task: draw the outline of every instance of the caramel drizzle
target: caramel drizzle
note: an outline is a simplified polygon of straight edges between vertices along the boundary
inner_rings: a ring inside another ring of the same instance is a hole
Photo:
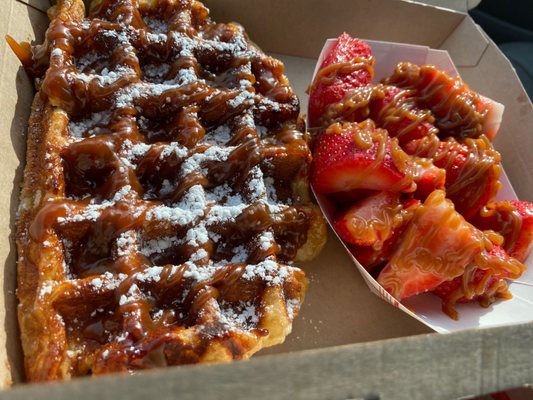
[[[498,227],[498,234],[503,236],[502,243],[496,243],[500,245],[503,245],[504,249],[508,252],[514,247],[519,236],[522,226],[522,218],[514,205],[509,202],[503,201],[483,207],[480,211],[480,217],[485,218],[496,218]],[[488,231],[486,233],[496,234],[496,232]]]
[[[483,126],[489,109],[478,110],[478,106],[481,102],[478,94],[471,91],[467,85],[458,78],[452,78],[442,71],[438,71],[435,67],[426,65],[420,66],[410,63],[400,63],[396,67],[392,76],[388,78],[383,82],[403,88],[416,90],[418,94],[415,101],[428,108],[437,116],[436,127],[443,133],[454,136],[465,137],[477,137],[482,134]]]
[[[395,136],[401,141],[402,137],[413,131],[416,127],[425,122],[433,124],[435,120],[430,110],[420,109],[414,106],[414,91],[404,89],[399,91],[393,96],[392,100],[379,111],[376,120],[379,125],[386,129],[390,129],[395,124],[404,119],[411,121],[410,124],[395,132]],[[438,129],[432,127],[427,134],[438,134]]]
[[[327,108],[325,112],[320,118],[319,125],[323,127],[338,122],[352,121],[353,122],[360,122],[365,119],[370,115],[370,104],[377,99],[381,99],[385,96],[385,92],[383,86],[377,85],[366,85],[349,90],[342,100],[336,103],[330,104]]]
[[[370,82],[374,76],[374,69],[373,67],[375,60],[373,56],[366,58],[358,56],[351,60],[343,62],[332,63],[320,69],[315,76],[313,83],[308,90],[309,93],[315,90],[318,86],[322,85],[327,86],[332,84],[339,76],[351,74],[358,71],[366,71],[369,75]]]
[[[475,139],[468,138],[461,142],[451,138],[441,142],[436,135],[431,135],[416,142],[416,145],[410,147],[410,153],[417,156],[432,158],[434,164],[449,171],[457,156],[463,156],[466,152],[466,158],[457,172],[457,178],[451,183],[448,179],[446,182],[446,189],[448,197],[459,193],[484,177],[491,171],[491,175],[497,180],[501,171],[500,161],[501,157],[499,153],[493,149],[487,137],[484,134]],[[493,191],[489,196],[493,199],[501,185],[493,185]],[[478,189],[482,192],[486,188],[482,186]]]
[[[414,91],[409,89],[404,89],[400,90],[391,98],[389,102],[375,114],[370,112],[372,105],[379,101],[384,99],[388,91],[396,89],[382,84],[377,84],[358,87],[348,91],[342,100],[336,103],[330,104],[320,120],[320,126],[326,126],[335,122],[350,121],[359,122],[371,116],[377,125],[387,130],[395,136],[400,141],[411,132],[424,122],[428,122],[432,124],[435,120],[430,110],[421,109],[417,108],[415,102]],[[411,121],[408,124],[397,131],[391,128],[395,127],[397,123],[403,120]],[[438,134],[438,129],[432,127],[427,134]]]
[[[467,266],[461,279],[461,285],[451,293],[447,298],[443,300],[443,311],[456,321],[458,318],[458,314],[454,306],[459,301],[477,299],[481,306],[487,307],[491,304],[498,298],[511,298],[506,279],[518,279],[525,270],[525,266],[516,259],[511,257],[503,259],[492,255],[486,250],[476,256],[473,262]],[[483,271],[483,277],[476,282],[475,276],[480,270]]]

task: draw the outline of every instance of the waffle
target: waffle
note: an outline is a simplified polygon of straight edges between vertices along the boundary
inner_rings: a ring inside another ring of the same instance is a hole
[[[52,380],[119,371],[133,371],[159,366],[244,359],[264,347],[283,342],[302,303],[307,284],[304,272],[291,263],[313,258],[324,244],[326,228],[318,208],[309,201],[307,183],[310,155],[303,123],[299,117],[299,103],[283,73],[283,63],[266,55],[249,40],[239,24],[214,24],[202,3],[184,0],[173,1],[105,0],[92,2],[87,19],[82,0],[61,0],[48,12],[51,20],[44,45],[31,47],[9,41],[29,73],[35,76],[37,89],[29,124],[27,163],[17,223],[19,317],[27,380]]]

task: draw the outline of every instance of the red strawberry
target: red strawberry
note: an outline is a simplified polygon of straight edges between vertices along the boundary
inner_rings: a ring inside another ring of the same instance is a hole
[[[513,244],[509,243],[509,254],[513,257],[523,262],[526,260],[533,246],[533,204],[525,201],[509,201],[515,208],[521,219],[521,227],[518,235]]]
[[[401,213],[402,209],[399,197],[399,193],[382,191],[368,197],[357,203],[339,215],[333,222],[333,226],[338,235],[345,241],[351,244],[362,246],[373,246],[390,238],[395,228],[402,222]]]
[[[363,189],[397,191],[412,191],[413,187],[412,177],[408,172],[408,156],[396,145],[389,138],[386,131],[381,129],[376,129],[371,119],[360,123],[332,124],[317,140],[314,157],[312,175],[312,183],[315,190],[320,193],[330,193],[351,191],[355,189]]]
[[[387,261],[394,243],[391,238],[383,243],[383,245],[380,249],[376,250],[371,246],[362,246],[348,245],[348,249],[352,254],[366,270],[370,272],[374,270],[377,266],[381,265]]]
[[[420,201],[413,199],[408,199],[401,202],[402,210],[397,214],[396,214],[398,222],[390,224],[396,226],[392,229],[392,233],[387,239],[382,242],[376,242],[370,246],[348,245],[349,250],[368,271],[374,270],[377,266],[381,265],[389,259],[395,248],[398,241],[408,224],[413,215],[415,209],[420,205]]]
[[[311,127],[320,126],[320,120],[329,105],[341,101],[348,91],[357,87],[364,86],[371,82],[373,74],[371,49],[365,42],[352,38],[348,34],[343,33],[326,56],[316,76],[313,84],[310,89],[309,106],[309,121]]]
[[[411,161],[415,166],[413,178],[417,186],[416,190],[413,194],[415,198],[423,201],[435,190],[441,190],[445,188],[446,174],[446,170],[436,167],[431,160],[412,156]]]
[[[376,122],[377,126],[388,130],[390,136],[398,138],[400,145],[406,143],[412,140],[419,139],[431,134],[437,134],[438,131],[433,124],[434,118],[430,111],[421,109],[416,105],[415,99],[412,96],[412,91],[398,88],[394,86],[383,85],[379,88],[384,91],[384,97],[374,96],[370,104],[370,117]]]
[[[451,77],[442,71],[433,66],[427,65],[419,66],[408,62],[398,64],[392,76],[384,81],[388,84],[392,84],[402,88],[416,90],[417,104],[422,108],[429,108],[436,117],[436,125],[442,136],[469,137],[477,137],[483,133],[485,126],[490,127],[489,136],[493,137],[492,116],[488,122],[489,113],[493,104],[471,90],[468,86],[457,77]]]
[[[454,209],[453,203],[445,197],[445,192],[436,190],[416,210],[388,264],[381,272],[378,277],[378,282],[398,300],[435,289],[441,283],[461,275],[464,271],[465,266],[484,250],[485,245],[483,233],[471,225],[458,213]]]
[[[485,257],[481,258],[482,262],[478,265],[474,264],[466,268],[465,273],[451,280],[444,282],[432,291],[432,292],[443,299],[443,310],[455,320],[458,316],[454,307],[455,303],[462,303],[474,300],[478,300],[483,306],[487,306],[494,302],[496,297],[508,297],[509,295],[505,278],[517,279],[526,268],[519,261],[509,256],[501,246],[494,245]]]
[[[504,249],[513,257],[523,262],[526,260],[533,246],[533,204],[525,201],[503,201],[495,203],[491,203],[477,215],[472,219],[472,223],[481,230],[492,230],[500,234],[504,237]]]
[[[457,141],[453,137],[439,143],[433,135],[419,140],[413,141],[404,146],[407,153],[431,159],[435,166],[446,170],[446,180],[445,184],[447,197],[453,201],[456,209],[468,220],[478,213],[481,208],[494,198],[500,186],[499,182],[500,168],[500,154],[492,148],[486,136],[482,135],[477,139],[467,139],[463,141]]]

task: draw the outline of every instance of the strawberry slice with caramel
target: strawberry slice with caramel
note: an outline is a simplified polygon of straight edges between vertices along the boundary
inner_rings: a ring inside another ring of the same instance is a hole
[[[411,158],[411,162],[413,166],[413,179],[417,186],[416,190],[413,194],[414,197],[419,200],[424,200],[435,190],[445,190],[446,174],[446,170],[435,166],[431,160],[429,159],[412,156]]]
[[[400,144],[402,145],[412,140],[420,139],[429,135],[438,133],[438,129],[434,125],[435,118],[429,110],[419,108],[413,95],[415,91],[407,89],[402,89],[394,86],[386,85],[377,85],[375,92],[383,91],[383,95],[379,96],[375,93],[370,102],[369,107],[370,118],[374,120],[378,126],[388,130],[390,136],[398,138]]]
[[[338,235],[345,241],[351,244],[362,246],[370,246],[381,245],[392,236],[393,230],[402,224],[402,206],[399,193],[382,191],[365,198],[343,212],[334,220],[333,226]]]
[[[415,211],[413,217],[399,241],[398,245],[386,267],[382,270],[378,277],[378,282],[398,300],[435,289],[440,284],[463,274],[465,266],[474,260],[485,248],[484,235],[470,224],[455,210],[452,202],[445,198],[444,191],[436,190]]]
[[[386,130],[376,128],[372,120],[367,120],[360,123],[336,123],[330,126],[317,140],[313,163],[312,182],[314,189],[319,193],[349,192],[355,189],[367,189],[379,191],[398,191],[409,192],[414,190],[414,186],[409,157],[399,146],[396,140],[389,138]]]
[[[446,72],[442,71],[431,65],[424,65],[420,66],[407,62],[397,64],[392,76],[385,80],[385,84],[391,84],[403,89],[410,89],[415,91],[416,101],[420,107],[430,109],[436,119],[434,124],[439,130],[442,137],[452,136],[457,137],[478,137],[485,132],[491,138],[495,136],[497,128],[493,123],[495,117],[493,107],[493,103],[473,91],[458,77],[450,77]]]
[[[525,201],[503,201],[495,203],[491,203],[481,210],[479,214],[472,219],[472,223],[481,230],[493,230],[504,237],[503,247],[511,256],[523,262],[526,260],[533,246],[533,204]]]
[[[387,261],[393,252],[398,241],[413,215],[416,208],[420,205],[420,201],[414,199],[400,200],[398,193],[386,192],[380,192],[362,201],[340,216],[334,223],[335,230],[348,244],[348,248],[366,270],[370,271]],[[340,233],[348,231],[348,235],[353,235],[355,230],[351,227],[347,228],[346,225],[351,225],[360,229],[360,236],[350,237]],[[359,221],[353,222],[350,217],[359,218]],[[372,205],[371,214],[365,209]],[[380,204],[385,210],[376,209]],[[355,216],[349,212],[354,210]],[[368,240],[369,236],[373,240]]]
[[[494,245],[490,251],[484,251],[480,257],[474,262],[467,266],[463,275],[442,283],[431,292],[443,299],[443,311],[452,318],[458,320],[458,314],[454,307],[456,303],[463,303],[475,300],[479,301],[480,305],[486,307],[493,303],[497,298],[511,298],[506,279],[515,279],[519,277],[526,268],[521,262],[514,258],[509,256],[501,246]]]
[[[468,220],[478,213],[486,204],[494,198],[500,187],[499,178],[501,169],[500,164],[501,155],[493,148],[485,135],[481,135],[478,139],[466,139],[459,141],[453,138],[438,142],[437,136],[428,136],[422,139],[413,141],[404,146],[405,151],[410,154],[431,159],[435,166],[446,170],[446,178],[445,185],[447,197],[454,202],[456,210]]]
[[[365,86],[371,82],[373,75],[373,59],[370,47],[365,42],[351,37],[344,32],[338,39],[324,59],[309,91],[309,122],[311,127],[316,127],[321,125],[321,120],[329,105],[342,101],[347,92],[355,88]]]

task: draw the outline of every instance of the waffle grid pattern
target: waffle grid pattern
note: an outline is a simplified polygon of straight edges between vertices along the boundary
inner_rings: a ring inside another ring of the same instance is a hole
[[[283,74],[283,64],[259,51],[237,24],[216,24],[209,19],[207,9],[198,2],[182,1],[139,2],[131,0],[100,1],[93,4],[88,18],[84,18],[81,2],[63,0],[56,6],[45,44],[34,52],[34,59],[47,48],[50,66],[38,84],[39,93],[34,103],[29,139],[38,144],[29,150],[18,225],[20,322],[29,380],[57,379],[86,374],[149,368],[155,366],[245,358],[261,348],[283,341],[303,300],[306,284],[304,273],[292,265],[292,260],[312,258],[321,246],[325,228],[317,208],[308,201],[306,181],[310,155],[299,118],[299,103]]]

